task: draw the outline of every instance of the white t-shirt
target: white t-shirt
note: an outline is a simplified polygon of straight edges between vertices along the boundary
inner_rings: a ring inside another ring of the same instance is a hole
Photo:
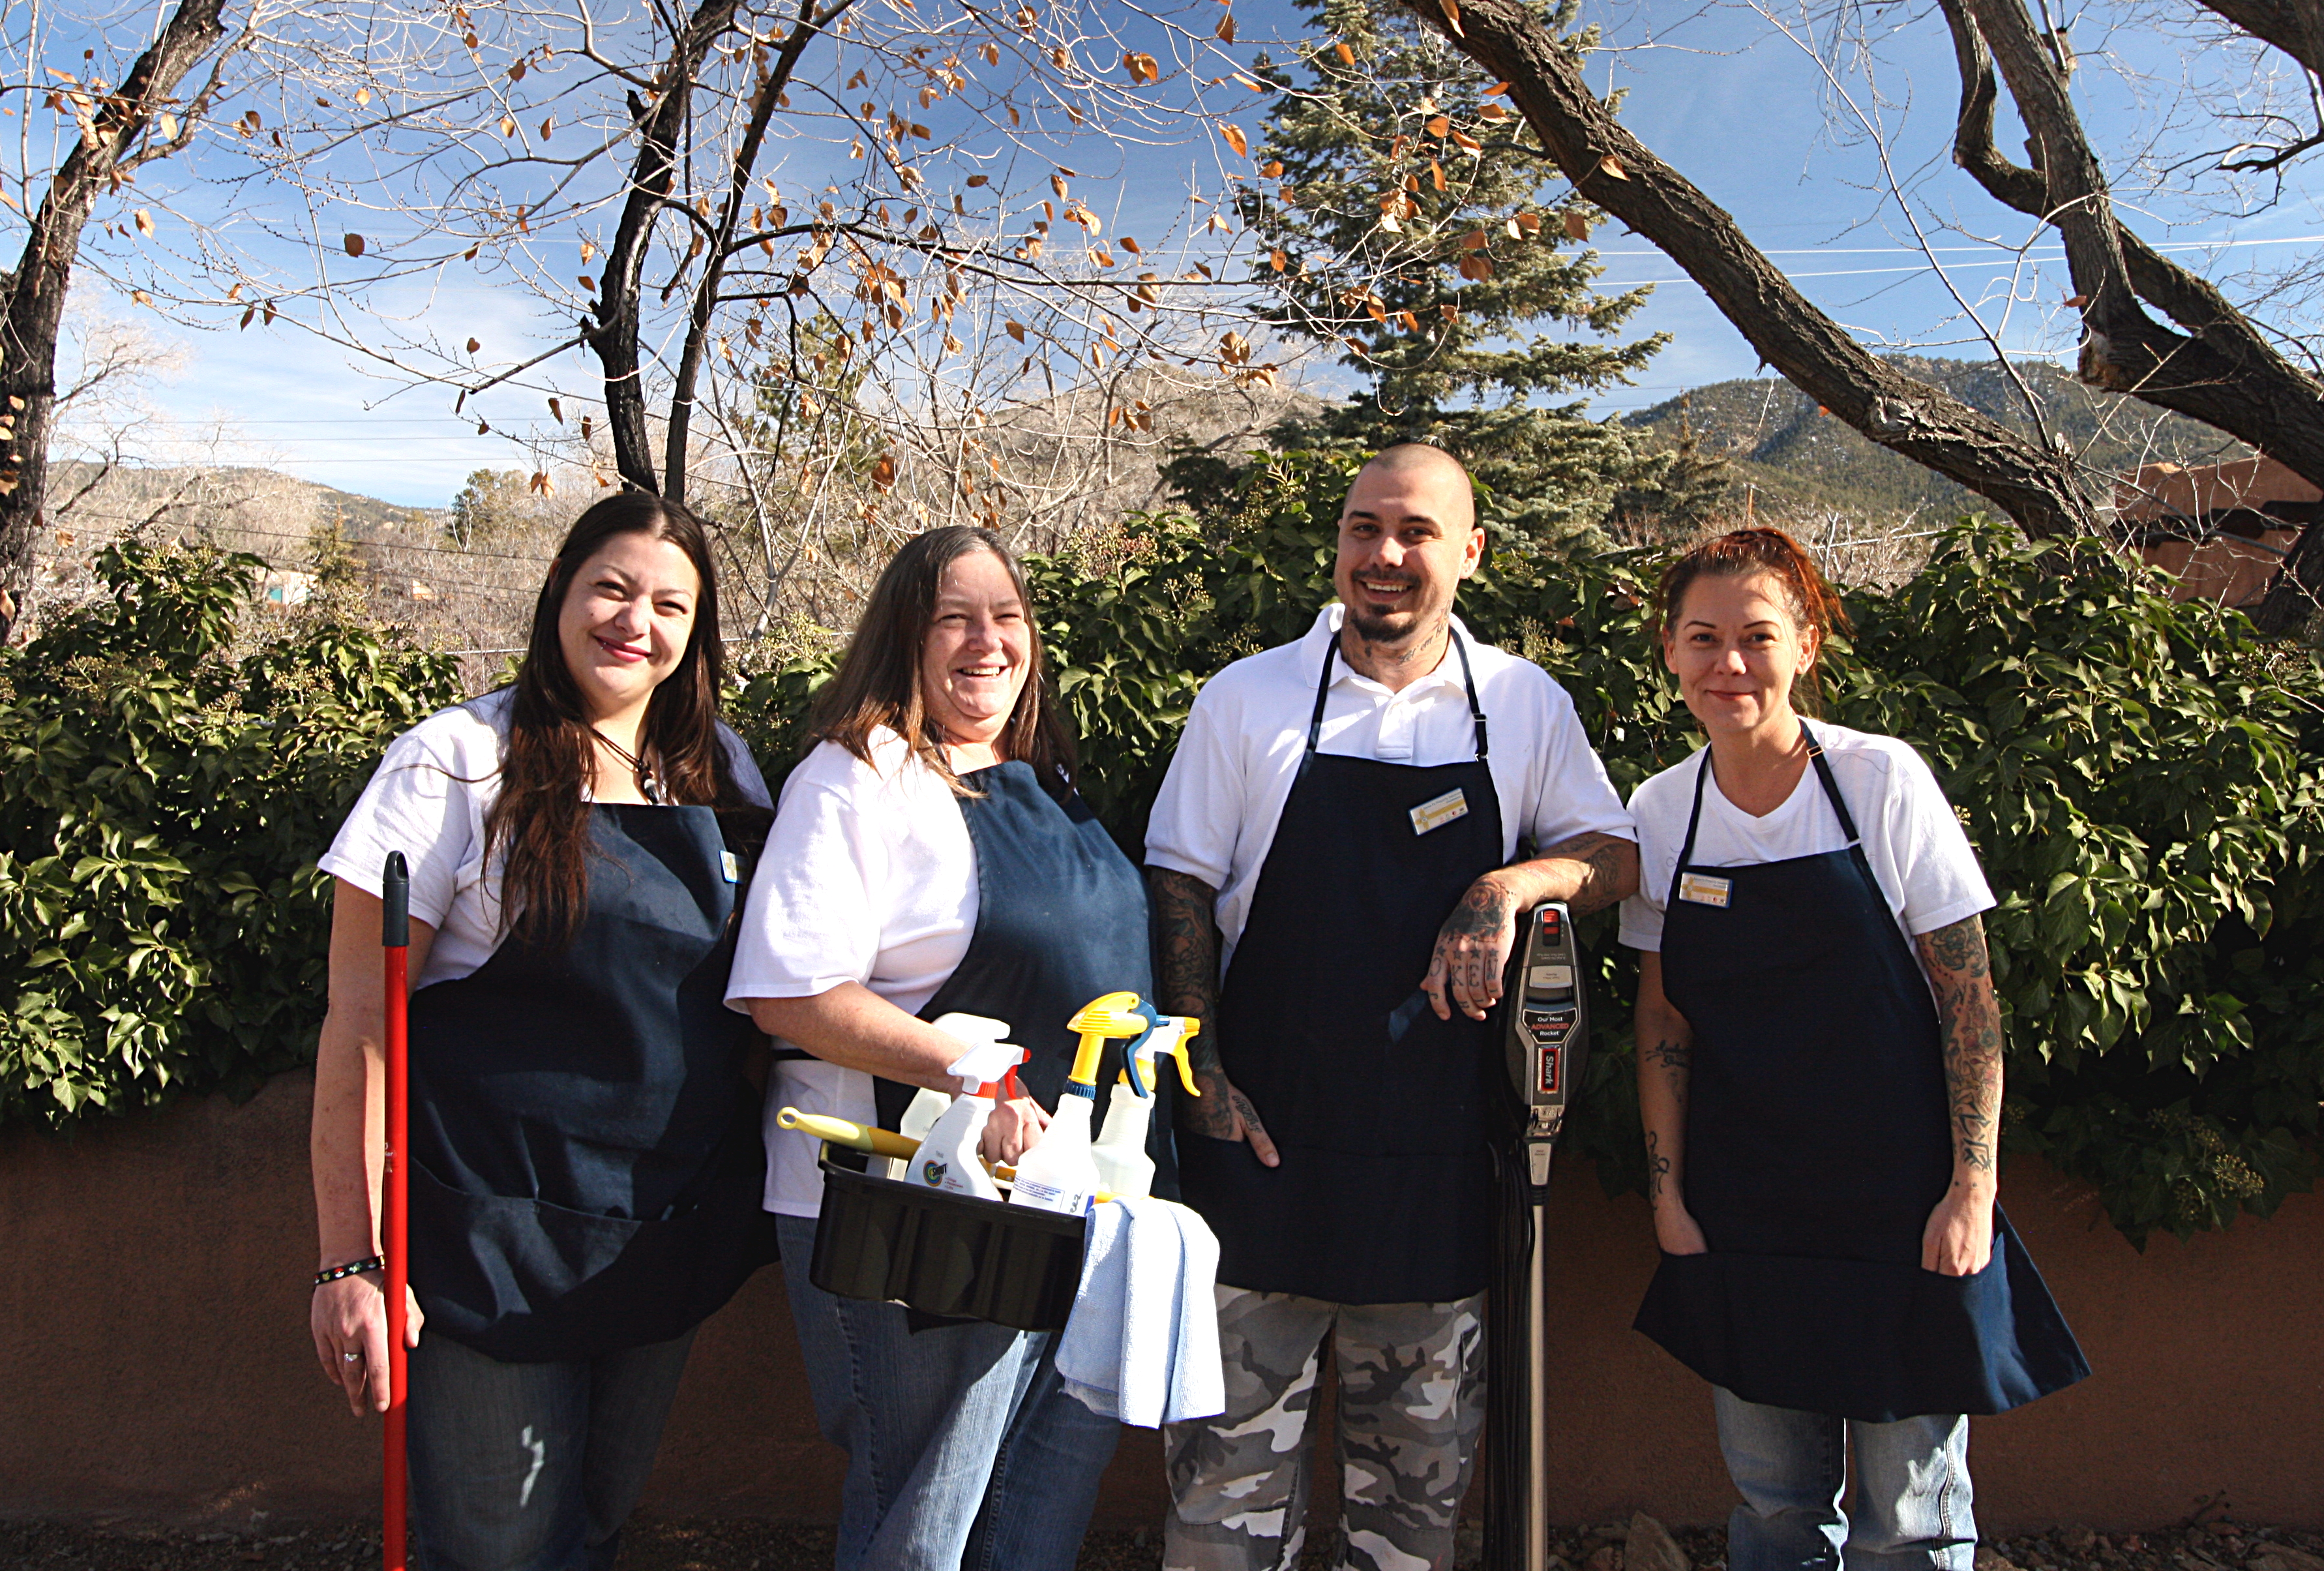
[[[966,956],[979,909],[974,851],[961,808],[946,783],[893,732],[880,730],[872,738],[875,764],[867,764],[835,743],[824,742],[808,753],[784,784],[776,820],[748,896],[726,996],[737,1007],[749,999],[809,997],[853,981],[908,1012],[918,1013]],[[865,1123],[876,1123],[872,1077],[810,1057],[778,1060],[770,1084],[765,1132],[769,1160],[765,1207],[781,1215],[817,1215],[823,1187],[814,1139],[774,1127],[771,1117],[785,1105]]]
[[[1237,661],[1210,679],[1198,695],[1151,814],[1146,845],[1148,864],[1189,874],[1219,892],[1215,915],[1223,939],[1222,966],[1231,959],[1305,749],[1323,661],[1338,634],[1345,608],[1329,605],[1300,640]],[[1504,858],[1514,856],[1521,834],[1544,849],[1587,831],[1633,838],[1632,825],[1564,690],[1539,666],[1476,641],[1456,618],[1452,625],[1467,646],[1479,700],[1489,724],[1489,764],[1500,806]],[[1434,766],[1474,758],[1475,736],[1460,658],[1449,647],[1438,669],[1395,693],[1334,657],[1318,751],[1416,766]]]
[[[457,979],[479,970],[504,938],[500,900],[502,857],[487,869],[484,864],[484,818],[499,791],[499,772],[514,692],[504,688],[437,713],[395,740],[318,864],[321,870],[374,895],[380,894],[386,855],[401,850],[410,868],[410,914],[437,929],[417,987]],[[770,799],[762,774],[741,738],[722,724],[718,731],[737,784],[749,799],[764,807]]]
[[[1989,909],[1996,904],[1966,833],[1928,766],[1907,743],[1823,722],[1810,722],[1858,829],[1877,883],[1908,940]],[[1812,764],[1784,802],[1763,818],[1753,818],[1729,801],[1713,778],[1703,781],[1702,814],[1690,864],[1697,866],[1747,866],[1844,849],[1848,839]],[[1641,886],[1621,907],[1619,941],[1634,948],[1659,953],[1666,903],[1692,808],[1697,772],[1707,763],[1707,749],[1642,782],[1630,801],[1641,846]]]

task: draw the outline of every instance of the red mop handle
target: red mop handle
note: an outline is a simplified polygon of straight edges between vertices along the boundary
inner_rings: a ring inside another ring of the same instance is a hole
[[[384,1256],[390,1399],[384,1424],[383,1486],[383,1565],[386,1571],[405,1571],[408,1477],[406,1457],[408,1222],[408,873],[405,859],[400,852],[388,855],[383,881],[386,1110],[383,1252]]]

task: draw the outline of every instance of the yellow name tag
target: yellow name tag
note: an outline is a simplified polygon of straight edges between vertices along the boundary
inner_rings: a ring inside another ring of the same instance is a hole
[[[1681,875],[1678,897],[1681,901],[1724,909],[1729,904],[1731,883],[1729,879],[1688,873]]]
[[[1408,814],[1416,836],[1422,836],[1467,815],[1469,809],[1463,788],[1455,789],[1413,808]]]

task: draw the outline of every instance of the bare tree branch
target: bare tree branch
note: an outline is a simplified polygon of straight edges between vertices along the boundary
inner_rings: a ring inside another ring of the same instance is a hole
[[[1682,266],[1771,365],[1872,440],[1922,463],[1996,503],[2033,536],[2094,530],[2097,514],[2079,486],[2073,463],[1877,356],[1804,298],[1751,243],[1730,216],[1632,135],[1582,81],[1576,52],[1517,0],[1471,0],[1454,8],[1440,0],[1405,0],[1414,10],[1511,87],[1511,97],[1558,164],[1584,195],[1656,245]]]

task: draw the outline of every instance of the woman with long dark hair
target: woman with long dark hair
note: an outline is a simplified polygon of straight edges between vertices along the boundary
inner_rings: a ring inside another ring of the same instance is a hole
[[[751,1020],[724,1004],[738,896],[766,821],[767,789],[745,747],[717,718],[722,651],[712,556],[701,523],[679,505],[630,493],[600,502],[578,518],[553,559],[514,684],[436,715],[395,741],[319,865],[336,878],[327,1014],[318,1049],[311,1143],[321,1251],[310,1318],[318,1359],[357,1413],[387,1406],[387,1360],[377,1218],[383,1096],[380,888],[388,853],[410,862],[410,1456],[416,1563],[426,1571],[524,1571],[608,1566],[652,1460],[695,1330],[772,1251],[760,1202],[764,1172],[752,1075],[765,1047]]]
[[[1643,862],[1639,892],[1623,905],[1620,940],[1642,953],[1635,1036],[1650,1197],[1662,1258],[1637,1326],[1712,1384],[1719,1439],[1742,1502],[1729,1520],[1731,1571],[1805,1571],[1874,1563],[1901,1571],[1970,1571],[1977,1543],[1967,1463],[1968,1415],[2001,1412],[2071,1383],[2089,1372],[2072,1336],[1997,1201],[2003,1040],[1979,913],[1995,904],[1968,836],[1928,766],[1906,742],[1814,719],[1822,651],[1846,624],[1838,599],[1805,552],[1780,530],[1738,530],[1699,545],[1669,566],[1656,598],[1662,656],[1709,742],[1692,756],[1641,783],[1630,803]]]
[[[1030,1056],[1021,1074],[1034,1099],[1056,1105],[1075,1043],[1065,1022],[1092,998],[1120,989],[1151,994],[1146,897],[1139,875],[1074,790],[1074,753],[1041,677],[1041,645],[1021,570],[998,537],[982,529],[945,526],[910,541],[883,572],[815,719],[818,744],[790,775],[747,909],[730,991],[779,1041],[770,1102],[895,1129],[917,1086],[954,1092],[964,1044],[930,1022],[954,1011],[1003,1021]],[[920,1325],[900,1306],[835,1298],[807,1280],[823,1187],[812,1141],[769,1126],[769,1201],[783,1242],[786,1278],[822,1432],[849,1454],[836,1560],[841,1571],[1070,1571],[1119,1429],[1066,1393],[1056,1372],[1051,1338],[976,1322]],[[1045,1115],[1035,1101],[1001,1107],[987,1128],[988,1155],[1011,1161],[1038,1134]],[[1157,1159],[1157,1193],[1173,1191],[1169,1113],[1157,1109],[1148,1152]],[[1109,1085],[1120,1066],[1117,1046],[1099,1072]]]

